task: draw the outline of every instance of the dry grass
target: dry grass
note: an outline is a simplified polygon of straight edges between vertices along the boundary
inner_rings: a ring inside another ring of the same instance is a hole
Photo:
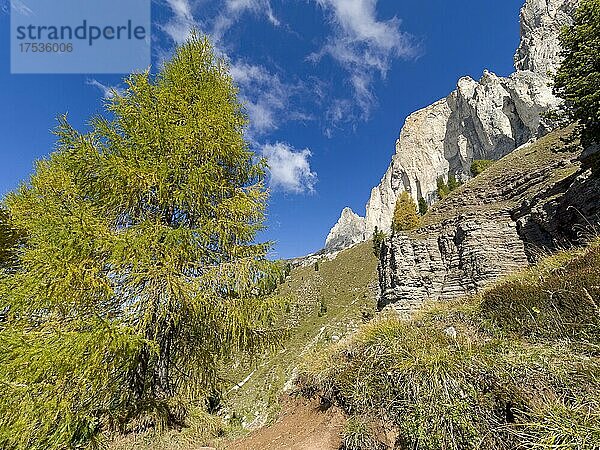
[[[305,395],[320,396],[340,406],[355,417],[381,417],[398,431],[397,448],[440,449],[487,449],[544,448],[597,449],[600,445],[600,361],[598,325],[594,305],[600,303],[600,246],[596,243],[585,250],[566,252],[544,259],[539,265],[508,278],[477,297],[434,305],[407,322],[395,317],[382,318],[363,327],[357,335],[333,348],[312,354],[299,376],[300,386]]]

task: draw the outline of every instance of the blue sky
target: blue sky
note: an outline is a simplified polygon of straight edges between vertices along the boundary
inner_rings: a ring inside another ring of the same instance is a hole
[[[448,94],[462,75],[479,78],[485,68],[504,76],[512,72],[512,56],[519,40],[519,11],[523,0],[505,0],[501,2],[430,0],[424,2],[389,0],[162,0],[153,2],[153,70],[172,53],[175,44],[182,41],[193,26],[211,35],[218,49],[229,58],[233,75],[238,83],[252,124],[247,133],[254,150],[268,158],[272,167],[267,227],[259,238],[276,241],[272,256],[285,258],[303,255],[319,249],[344,206],[349,206],[362,215],[372,187],[378,184],[390,161],[399,131],[407,115]],[[17,187],[31,173],[33,162],[53,151],[54,139],[50,132],[58,114],[67,112],[72,125],[83,130],[87,119],[100,111],[106,87],[120,85],[123,75],[10,75],[8,0],[0,1],[0,196]]]

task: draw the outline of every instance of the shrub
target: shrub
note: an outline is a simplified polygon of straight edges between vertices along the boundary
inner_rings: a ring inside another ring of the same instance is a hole
[[[403,231],[407,231],[415,228],[419,226],[420,220],[417,212],[417,208],[414,202],[408,193],[404,190],[397,200],[395,207],[392,223],[392,232]]]
[[[470,167],[470,171],[473,177],[474,177],[480,174],[492,165],[493,165],[495,161],[493,160],[474,160],[471,165]]]
[[[379,259],[381,250],[381,248],[386,237],[386,234],[382,231],[378,230],[378,227],[376,226],[372,237],[373,255],[374,253],[375,257]]]
[[[444,177],[438,177],[437,180],[437,193],[439,198],[442,199],[446,197],[450,192],[450,190],[448,186],[444,180]]]
[[[318,316],[320,317],[324,316],[327,312],[328,310],[326,302],[323,296],[319,300],[319,307]]]
[[[427,213],[428,209],[428,205],[425,199],[421,197],[419,200],[419,204],[418,205],[419,209],[419,213],[422,217],[423,216]]]
[[[462,185],[462,181],[457,180],[455,174],[452,173],[448,175],[448,187],[449,191],[453,191]]]

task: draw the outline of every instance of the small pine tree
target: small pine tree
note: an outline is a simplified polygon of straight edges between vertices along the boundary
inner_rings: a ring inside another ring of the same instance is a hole
[[[292,270],[292,266],[290,262],[286,262],[284,266],[284,277],[286,278],[290,275]]]
[[[443,177],[442,178],[441,176],[437,178],[437,192],[440,199],[442,199],[446,197],[450,192],[450,190]]]
[[[324,298],[325,297],[320,297],[319,302],[319,307],[318,316],[320,317],[324,316],[327,312],[328,310],[326,302]]]
[[[394,213],[392,224],[392,232],[411,230],[419,226],[420,220],[417,211],[416,205],[408,193],[404,190],[401,194],[396,203]]]
[[[462,182],[458,181],[454,173],[450,173],[448,176],[448,187],[449,191],[453,191],[462,185]]]
[[[574,16],[573,24],[569,27],[565,27],[560,36],[563,60],[554,78],[554,91],[556,95],[564,100],[563,113],[569,120],[578,121],[582,128],[582,143],[586,145],[600,142],[600,65],[599,61],[600,49],[600,0],[581,0]]]
[[[382,245],[386,237],[385,233],[384,232],[379,230],[377,226],[376,226],[373,233],[372,238],[372,243],[373,253],[375,257],[379,259],[381,251]]]
[[[422,217],[423,216],[427,213],[428,209],[428,205],[426,201],[422,196],[419,200],[419,205],[418,203],[419,209],[419,213]]]

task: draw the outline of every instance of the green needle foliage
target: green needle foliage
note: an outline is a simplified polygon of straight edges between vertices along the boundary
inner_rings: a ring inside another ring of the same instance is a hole
[[[4,270],[9,271],[14,270],[17,263],[16,252],[22,240],[22,236],[14,227],[8,211],[0,207],[0,270]]]
[[[445,198],[450,192],[450,190],[448,186],[445,181],[443,176],[441,176],[437,178],[437,189],[438,197],[441,199]]]
[[[574,15],[574,22],[572,26],[564,29],[560,38],[562,49],[563,61],[554,78],[554,89],[556,94],[564,100],[564,111],[568,119],[578,121],[582,127],[582,141],[584,145],[600,142],[600,0],[582,0]]]
[[[254,244],[255,234],[262,226],[267,193],[264,186],[265,162],[256,159],[242,136],[246,120],[226,64],[215,56],[208,40],[194,33],[155,77],[146,72],[129,76],[125,93],[113,97],[106,105],[107,117],[94,117],[88,134],[77,133],[62,116],[57,131],[57,150],[47,159],[39,162],[29,182],[5,200],[14,225],[27,236],[18,253],[19,270],[0,279],[0,309],[5,316],[0,328],[0,449],[44,449],[87,448],[97,443],[101,434],[114,429],[132,431],[183,423],[191,408],[206,406],[219,389],[219,367],[239,352],[255,353],[277,345],[282,333],[273,327],[280,302],[271,295],[282,274],[278,265],[265,259],[270,244]]]
[[[379,230],[377,226],[376,226],[373,233],[372,238],[372,247],[374,256],[379,259],[381,251],[381,248],[386,237],[386,234],[382,231]]]
[[[438,198],[442,199],[449,195],[453,191],[462,185],[462,182],[456,179],[456,175],[452,173],[448,173],[448,182],[446,183],[443,176],[437,178],[437,188]]]
[[[392,232],[403,231],[407,231],[415,228],[419,226],[420,220],[415,203],[408,193],[404,190],[397,200],[395,207],[392,223]]]
[[[462,184],[463,183],[456,179],[456,178],[455,174],[451,173],[448,176],[448,190],[453,191],[462,185]]]
[[[420,198],[419,199],[418,206],[420,215],[423,216],[427,213],[428,209],[428,204],[424,198],[422,197]]]

